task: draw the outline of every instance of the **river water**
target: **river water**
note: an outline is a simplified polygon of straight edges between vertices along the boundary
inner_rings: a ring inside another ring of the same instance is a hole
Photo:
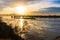
[[[25,23],[23,23],[24,24],[25,30],[27,32],[23,33],[24,35],[21,36],[24,37],[25,39],[27,39],[27,40],[54,40],[57,36],[60,36],[60,18],[36,18],[36,19],[24,19]],[[9,23],[10,24],[10,23],[13,24],[13,26],[16,24],[16,25],[18,25],[19,21],[18,19],[10,19],[6,21],[6,19],[4,19],[5,21],[4,22],[7,22],[7,24]],[[15,22],[13,23],[13,22]],[[14,20],[14,21],[13,21]],[[14,27],[13,28],[14,28]]]

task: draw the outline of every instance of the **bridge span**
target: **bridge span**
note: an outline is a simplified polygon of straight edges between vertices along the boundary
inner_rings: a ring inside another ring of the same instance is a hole
[[[39,15],[24,15],[12,14],[0,14],[0,18],[2,16],[10,16],[12,18],[18,18],[19,19],[21,17],[27,19],[33,18],[31,19],[40,18],[60,18],[60,15],[57,15],[53,14],[55,15],[51,14],[47,14],[41,15],[43,14]]]

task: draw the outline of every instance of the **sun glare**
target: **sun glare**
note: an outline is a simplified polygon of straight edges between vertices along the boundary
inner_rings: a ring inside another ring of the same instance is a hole
[[[23,15],[26,11],[26,7],[24,6],[17,6],[16,9],[16,13]]]

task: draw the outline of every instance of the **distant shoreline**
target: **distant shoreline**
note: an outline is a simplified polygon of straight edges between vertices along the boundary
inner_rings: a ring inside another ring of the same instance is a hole
[[[21,17],[22,16],[24,18],[60,18],[60,15],[56,15],[50,14],[52,15],[48,14],[44,15],[46,14],[43,15],[24,15],[12,14],[0,14],[0,18],[1,16],[5,16],[16,17]]]

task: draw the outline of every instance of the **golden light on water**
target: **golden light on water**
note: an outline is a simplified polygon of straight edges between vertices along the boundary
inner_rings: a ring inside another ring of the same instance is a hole
[[[22,17],[19,19],[19,27],[21,28],[21,32],[23,30],[24,20]]]
[[[16,9],[16,13],[19,14],[24,15],[26,11],[26,7],[24,6],[18,6],[14,9]]]

